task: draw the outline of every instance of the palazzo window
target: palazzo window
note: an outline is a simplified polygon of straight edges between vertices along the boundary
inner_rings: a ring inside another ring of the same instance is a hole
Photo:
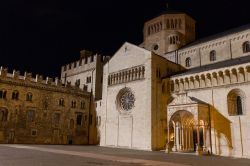
[[[72,101],[71,104],[71,108],[76,108],[76,101]]]
[[[6,99],[7,93],[7,91],[5,90],[1,90],[0,93],[0,99]]]
[[[89,83],[91,83],[91,77],[87,77],[86,81],[87,85]]]
[[[77,125],[80,126],[82,125],[82,120],[83,116],[82,113],[78,113],[76,119]]]
[[[37,136],[37,130],[31,130],[31,136]]]
[[[59,106],[60,106],[64,107],[65,106],[64,99],[62,97],[59,101]]]
[[[83,88],[84,91],[87,91],[88,89],[88,85],[84,85]]]
[[[27,93],[26,97],[26,101],[32,101],[33,96],[32,93]]]
[[[250,52],[250,42],[248,41],[247,41],[243,43],[243,53],[245,53]]]
[[[85,109],[85,102],[83,101],[81,101],[81,109]]]
[[[12,100],[18,100],[19,98],[19,92],[18,91],[14,91],[12,94]]]

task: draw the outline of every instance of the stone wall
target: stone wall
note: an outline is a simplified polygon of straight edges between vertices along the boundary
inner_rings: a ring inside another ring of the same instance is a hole
[[[67,86],[67,87],[62,86],[62,85],[58,79],[55,83],[52,79],[42,80],[38,75],[36,79],[32,78],[32,74],[26,74],[22,77],[19,72],[15,71],[11,74],[8,73],[7,69],[1,68],[0,73],[0,143],[39,144],[88,144],[90,135],[89,134],[89,99],[91,95],[88,93],[83,91],[76,87]]]
[[[243,50],[243,46],[244,42],[246,42],[250,40],[250,32],[249,28],[245,27],[245,30],[239,30],[235,32],[232,31],[232,32],[226,35],[221,35],[217,37],[213,37],[212,39],[204,39],[199,42],[200,41],[197,41],[189,46],[184,47],[173,53],[168,53],[164,55],[164,57],[189,69],[202,66],[211,64],[227,60],[241,57],[249,55],[249,52],[244,52]],[[210,60],[210,54],[213,51],[215,51],[216,60]],[[186,66],[186,61],[187,57],[191,59],[191,64],[190,66]],[[174,56],[172,55],[175,54]]]
[[[227,156],[246,157],[250,157],[250,153],[249,149],[250,145],[249,125],[250,127],[248,108],[250,108],[249,101],[250,97],[249,88],[250,90],[249,77],[250,79],[249,70],[249,63],[243,64],[201,72],[193,74],[189,74],[171,77],[172,83],[172,94],[184,93],[185,92],[188,96],[196,98],[203,102],[207,103],[210,107],[211,129],[211,146],[209,147],[214,154],[219,155]],[[229,103],[229,94],[233,91],[240,91],[242,99],[242,114],[237,115],[230,112]]]
[[[151,52],[140,48],[126,42],[116,53],[104,67],[104,71],[103,94],[101,110],[101,137],[100,146],[110,146],[128,148],[150,150],[152,149],[151,132],[151,69]],[[135,99],[133,108],[128,110],[121,109],[121,106],[119,94],[123,89],[128,89],[134,96]],[[114,74],[124,72],[129,74],[129,71],[135,71],[137,66],[143,66],[144,70],[144,74],[139,76],[139,72],[135,75],[131,74],[131,77],[123,77],[122,82],[114,78],[110,85],[108,79]]]

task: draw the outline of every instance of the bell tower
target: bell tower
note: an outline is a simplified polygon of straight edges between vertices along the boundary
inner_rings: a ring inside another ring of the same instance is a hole
[[[195,40],[195,23],[196,23],[194,19],[185,13],[181,12],[175,11],[168,9],[168,10],[164,12],[156,17],[146,22],[144,25],[143,34],[144,32],[144,42],[140,45],[146,49],[150,50],[160,55],[163,55],[169,52],[175,51],[176,50]]]

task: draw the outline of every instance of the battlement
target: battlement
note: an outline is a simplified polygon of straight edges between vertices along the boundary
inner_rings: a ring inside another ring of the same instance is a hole
[[[92,52],[86,50],[82,50],[81,52],[80,50],[80,60],[73,62],[70,63],[63,66],[62,65],[61,71],[64,72],[65,72],[79,68],[82,68],[84,70],[88,70],[94,68],[92,67],[96,67],[97,63],[95,62],[106,63],[110,58],[110,56],[103,56],[99,54],[95,54]]]
[[[39,86],[44,89],[49,88],[57,88],[57,90],[62,91],[72,90],[76,90],[80,93],[83,92],[87,92],[82,89],[80,89],[79,85],[72,86],[71,83],[62,84],[61,80],[57,77],[53,79],[54,78],[46,77],[45,80],[43,75],[36,74],[34,78],[32,74],[33,73],[26,72],[25,71],[23,75],[20,74],[20,71],[16,70],[12,70],[14,71],[11,73],[8,72],[8,68],[1,66],[0,69],[0,80],[3,81],[12,81],[13,83],[15,82],[18,84],[22,85],[26,84],[35,87],[39,87]]]

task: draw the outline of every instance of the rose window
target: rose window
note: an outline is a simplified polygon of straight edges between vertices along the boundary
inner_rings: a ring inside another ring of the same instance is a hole
[[[135,98],[133,93],[132,95],[132,93],[128,91],[129,92],[125,92],[121,97],[120,100],[121,104],[121,108],[126,111],[127,111],[131,110],[134,106]]]

